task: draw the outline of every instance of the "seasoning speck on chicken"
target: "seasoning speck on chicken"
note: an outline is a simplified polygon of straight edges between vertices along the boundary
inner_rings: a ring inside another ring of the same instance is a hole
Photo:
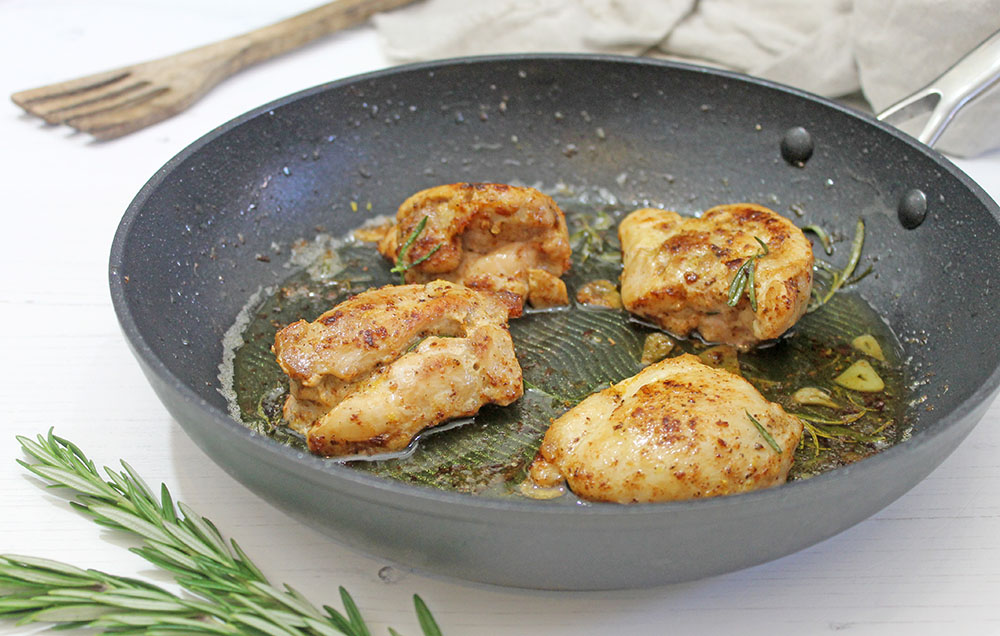
[[[379,253],[395,263],[402,247],[426,217],[426,224],[404,255],[405,262],[415,264],[404,272],[406,282],[414,283],[440,279],[461,283],[472,288],[497,294],[507,305],[510,317],[521,316],[525,301],[536,307],[549,307],[568,304],[566,286],[559,277],[569,269],[571,252],[564,214],[551,198],[535,189],[490,183],[458,183],[431,188],[412,195],[399,207],[395,224],[378,244]]]
[[[674,335],[685,336],[696,330],[706,341],[730,344],[745,349],[782,335],[804,314],[811,294],[813,257],[811,244],[800,229],[787,219],[767,208],[752,204],[742,203],[714,207],[698,218],[685,218],[674,212],[647,208],[633,211],[619,225],[624,267],[621,282],[622,301],[629,311],[650,320]],[[747,287],[730,306],[731,286],[741,267],[753,258],[754,275],[746,283]]]
[[[785,483],[803,427],[799,419],[786,413],[780,405],[768,401],[748,382],[735,374],[705,365],[695,356],[687,354],[655,363],[634,376],[592,395],[551,423],[529,472],[532,482],[541,487],[554,487],[564,480],[575,495],[586,500],[622,503],[670,501],[733,494]]]
[[[300,320],[277,332],[274,349],[278,363],[290,379],[290,394],[284,406],[284,416],[290,427],[306,436],[311,451],[328,456],[380,453],[404,449],[419,431],[452,418],[474,415],[485,403],[508,405],[523,395],[522,375],[508,330],[506,308],[496,297],[442,280],[423,285],[389,286],[364,292],[343,302],[310,323]]]

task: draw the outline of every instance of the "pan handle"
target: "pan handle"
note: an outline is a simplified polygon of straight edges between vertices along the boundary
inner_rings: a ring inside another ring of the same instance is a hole
[[[877,115],[877,119],[896,126],[930,110],[931,116],[916,139],[932,147],[955,115],[968,103],[1000,79],[1000,29],[953,65],[941,75],[921,89],[890,106]]]

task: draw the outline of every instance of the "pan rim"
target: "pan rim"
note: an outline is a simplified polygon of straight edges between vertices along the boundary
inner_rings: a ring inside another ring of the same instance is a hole
[[[467,518],[469,509],[483,513],[524,514],[573,520],[618,517],[658,517],[695,508],[700,510],[747,505],[784,497],[789,490],[821,492],[828,481],[845,479],[853,473],[870,473],[884,465],[904,461],[909,449],[927,444],[947,433],[961,420],[991,399],[1000,388],[1000,366],[996,367],[973,393],[929,427],[915,433],[912,438],[857,463],[838,468],[806,480],[787,483],[777,487],[727,496],[692,500],[637,504],[591,503],[580,506],[548,505],[539,501],[476,496],[398,482],[357,471],[330,460],[291,449],[255,433],[203,399],[182,378],[174,374],[156,354],[143,335],[125,297],[125,281],[118,275],[132,225],[155,189],[192,155],[224,134],[265,113],[319,93],[368,80],[375,80],[407,73],[432,71],[452,67],[494,63],[586,61],[656,67],[709,75],[754,84],[810,101],[857,119],[909,145],[913,151],[923,154],[963,184],[1000,223],[1000,208],[985,191],[946,157],[894,128],[862,112],[802,90],[736,72],[680,62],[603,54],[530,54],[468,56],[401,65],[326,82],[265,103],[213,129],[177,153],[144,184],[128,206],[114,235],[109,260],[109,279],[113,307],[126,340],[141,363],[187,404],[210,416],[212,424],[278,462],[287,462],[298,478],[316,482],[338,479],[365,491],[364,497],[389,507],[430,512],[438,516]]]

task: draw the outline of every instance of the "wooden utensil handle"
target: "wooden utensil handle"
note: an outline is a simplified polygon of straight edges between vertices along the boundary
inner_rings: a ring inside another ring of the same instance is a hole
[[[413,2],[415,0],[336,0],[329,3],[284,20],[226,40],[204,47],[216,55],[230,54],[227,71],[232,73],[299,47],[319,37],[362,23],[375,13],[394,9]]]

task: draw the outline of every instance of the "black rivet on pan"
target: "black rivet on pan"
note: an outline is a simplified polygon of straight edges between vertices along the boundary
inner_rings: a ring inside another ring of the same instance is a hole
[[[915,229],[923,223],[926,217],[927,211],[927,198],[925,193],[919,189],[911,189],[905,193],[901,198],[898,205],[897,212],[900,223],[907,229]]]
[[[781,141],[781,155],[788,162],[801,168],[814,152],[814,144],[810,133],[804,127],[794,127],[789,129],[785,132]]]

